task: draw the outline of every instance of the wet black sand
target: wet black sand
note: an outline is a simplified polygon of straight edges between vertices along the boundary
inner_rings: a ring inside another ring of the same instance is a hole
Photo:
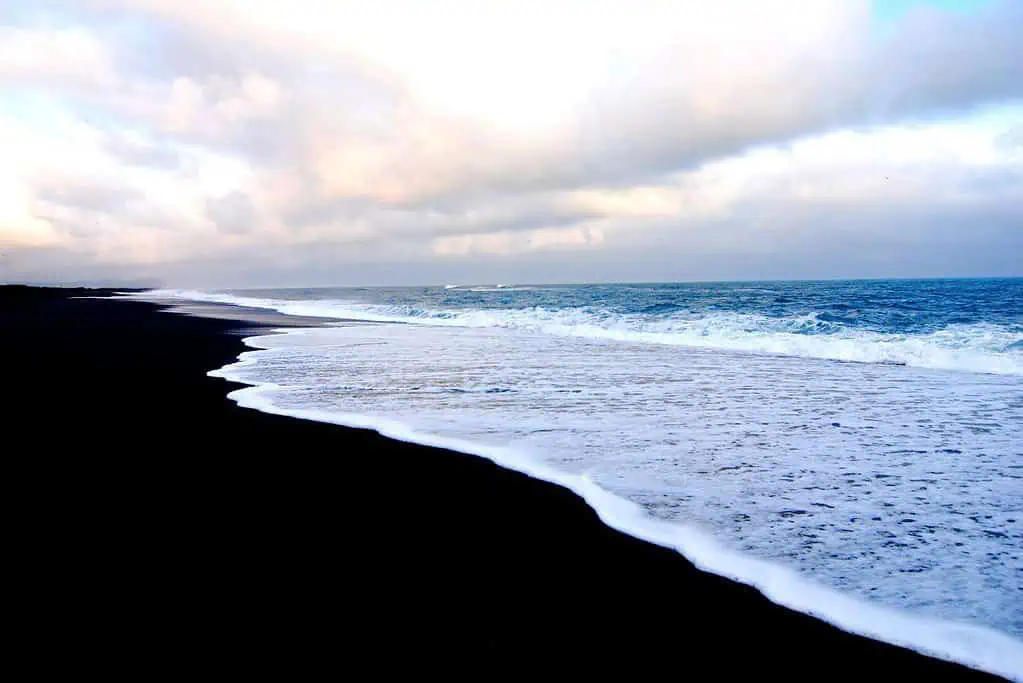
[[[803,679],[983,677],[977,672],[847,633],[769,602],[753,589],[696,570],[679,555],[608,529],[572,492],[504,470],[480,458],[391,441],[373,433],[273,416],[239,408],[224,397],[235,385],[205,375],[244,350],[238,330],[257,323],[165,313],[150,303],[72,297],[103,292],[0,287],[0,333],[6,400],[5,450],[14,505],[7,556],[19,609],[13,612],[17,645],[31,651],[39,673],[54,668],[144,676],[169,672],[188,674],[353,675],[367,665],[377,674],[406,666],[438,672],[466,668],[485,680],[519,669],[644,673],[694,680],[778,676]]]

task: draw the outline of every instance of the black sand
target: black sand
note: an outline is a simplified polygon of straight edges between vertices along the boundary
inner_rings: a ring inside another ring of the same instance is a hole
[[[273,416],[239,408],[224,397],[233,384],[205,376],[244,350],[235,321],[168,314],[147,303],[69,297],[93,292],[0,288],[0,348],[4,365],[5,442],[16,502],[7,559],[19,578],[12,585],[29,606],[13,618],[22,644],[39,649],[37,672],[64,665],[86,673],[276,674],[293,678],[321,670],[332,676],[353,674],[364,664],[377,674],[411,665],[429,671],[475,666],[478,678],[495,678],[521,666],[540,672],[550,662],[569,670],[663,671],[671,678],[704,680],[742,676],[829,679],[841,677],[982,678],[978,672],[850,634],[770,603],[753,589],[696,570],[680,555],[610,530],[573,493],[468,456],[390,441],[373,433]]]

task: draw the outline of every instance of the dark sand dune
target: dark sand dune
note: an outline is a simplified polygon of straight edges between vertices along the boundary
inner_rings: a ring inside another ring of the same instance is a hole
[[[0,288],[0,336],[5,369],[7,455],[18,467],[13,546],[8,556],[30,608],[16,617],[21,640],[38,648],[37,671],[64,664],[83,672],[306,675],[318,670],[342,676],[369,664],[375,673],[410,666],[433,670],[473,666],[478,678],[494,678],[518,667],[641,672],[661,670],[674,679],[784,676],[788,678],[982,678],[977,672],[853,635],[770,603],[753,589],[696,570],[679,555],[608,529],[575,494],[469,456],[395,442],[367,432],[273,416],[239,408],[224,397],[233,385],[205,375],[244,350],[235,321],[169,314],[148,303],[73,297],[94,292]]]

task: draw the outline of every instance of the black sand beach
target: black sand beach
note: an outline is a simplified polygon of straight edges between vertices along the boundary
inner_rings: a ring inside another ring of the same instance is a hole
[[[698,571],[678,554],[610,530],[575,494],[470,456],[391,441],[374,433],[291,419],[239,408],[225,397],[235,385],[205,375],[244,351],[238,329],[255,323],[166,313],[151,303],[90,298],[105,292],[0,287],[0,332],[6,396],[5,448],[15,490],[13,553],[19,597],[30,606],[16,617],[20,642],[38,647],[37,672],[60,666],[87,673],[150,675],[157,673],[222,674],[343,675],[369,664],[374,674],[408,666],[436,672],[471,666],[480,678],[494,678],[520,666],[540,672],[549,662],[571,670],[663,670],[673,678],[702,680],[742,676],[828,679],[839,677],[985,678],[978,672],[857,636],[772,604],[753,589]]]

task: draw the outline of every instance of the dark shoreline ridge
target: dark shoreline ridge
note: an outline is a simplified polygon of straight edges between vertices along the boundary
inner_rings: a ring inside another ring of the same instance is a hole
[[[225,396],[235,385],[205,374],[234,360],[244,348],[236,321],[169,314],[146,302],[81,298],[110,294],[104,291],[0,287],[0,332],[7,394],[14,404],[7,431],[8,456],[20,461],[14,562],[29,608],[17,617],[21,639],[38,648],[37,671],[62,664],[84,672],[344,672],[367,662],[381,672],[398,667],[445,667],[483,661],[482,678],[500,676],[504,668],[550,663],[580,671],[625,666],[634,672],[663,668],[681,678],[782,675],[791,678],[880,677],[995,677],[839,630],[816,619],[773,604],[753,589],[697,570],[679,554],[611,530],[571,491],[498,467],[482,458],[389,440],[374,433],[240,409]]]

